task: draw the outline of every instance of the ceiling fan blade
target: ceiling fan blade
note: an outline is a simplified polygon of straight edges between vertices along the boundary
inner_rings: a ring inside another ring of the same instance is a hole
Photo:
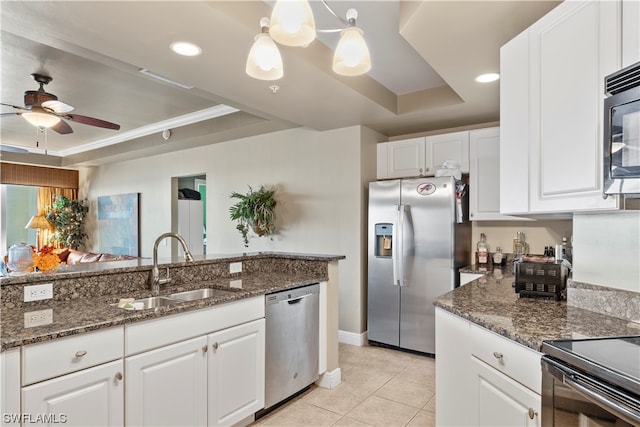
[[[60,134],[66,134],[73,133],[73,131],[70,125],[61,119],[58,123],[49,128]]]
[[[0,105],[7,106],[17,109],[23,110],[26,108],[19,106],[18,106],[11,104],[4,103],[0,103]]]
[[[72,121],[92,126],[116,130],[120,130],[120,125],[102,120],[86,116],[74,114],[61,114],[59,116]]]

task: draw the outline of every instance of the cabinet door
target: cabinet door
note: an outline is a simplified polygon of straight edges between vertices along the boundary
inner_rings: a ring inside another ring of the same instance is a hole
[[[265,319],[261,319],[224,330],[208,336],[209,359],[208,364],[208,384],[209,392],[208,403],[209,425],[213,426],[234,424],[264,407],[265,373]]]
[[[640,61],[640,0],[623,0],[622,5],[622,65],[621,69]]]
[[[430,169],[426,175],[434,175],[436,170],[441,167],[445,161],[450,160],[457,162],[460,166],[462,173],[469,173],[469,131],[456,132],[445,134],[426,137],[427,155],[426,157],[427,165]]]
[[[616,197],[603,200],[602,196],[603,80],[606,75],[617,70],[620,65],[620,2],[608,1],[563,2],[530,28],[530,122],[535,125],[530,126],[530,211],[535,212],[569,212],[581,210],[616,209]]]
[[[179,425],[202,426],[207,425],[207,362],[207,339],[203,336],[127,358],[126,363],[127,376],[126,389],[126,401],[127,407],[126,424],[138,426],[175,426]]]
[[[435,322],[436,332],[436,426],[467,426],[474,425],[469,421],[470,387],[469,357],[471,353],[469,335],[469,322],[442,309],[436,308]]]
[[[123,362],[119,360],[28,386],[22,389],[22,414],[29,414],[33,423],[52,425],[57,424],[72,426],[122,426],[124,421],[124,386],[122,382]],[[48,420],[38,420],[38,415],[47,415]],[[24,425],[30,424],[28,419],[24,419]]]
[[[388,161],[387,159],[388,157],[387,152],[389,143],[378,143],[376,147],[377,151],[377,155],[376,176],[378,180],[387,179],[388,177],[387,165]]]
[[[470,131],[470,172],[469,176],[470,182],[469,190],[470,198],[470,220],[522,220],[521,218],[511,217],[500,214],[500,189],[502,182],[500,175],[500,131],[498,127]]]
[[[20,371],[21,367],[20,362],[20,348],[16,347],[0,353],[0,414],[4,414],[0,425],[5,426],[19,426],[20,402]]]
[[[470,425],[493,427],[502,426],[515,427],[519,426],[534,427],[540,427],[540,416],[541,398],[537,394],[474,357],[471,357],[471,369],[474,384],[471,388],[474,395],[471,400],[471,413]]]
[[[387,178],[398,178],[418,176],[429,174],[430,171],[425,166],[425,137],[409,139],[389,142],[387,148]]]
[[[503,178],[498,189],[500,196],[499,202],[501,214],[520,214],[529,212],[529,161],[528,157],[529,145],[529,32],[525,31],[503,46],[500,51],[500,163],[499,174]]]

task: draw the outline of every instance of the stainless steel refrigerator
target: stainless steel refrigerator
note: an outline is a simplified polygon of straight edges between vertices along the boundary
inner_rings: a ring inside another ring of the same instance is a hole
[[[368,339],[372,342],[435,355],[435,308],[432,302],[436,297],[459,286],[458,268],[470,263],[471,227],[468,221],[468,199],[461,183],[450,177],[429,178],[431,177],[371,182],[369,186],[368,241]]]

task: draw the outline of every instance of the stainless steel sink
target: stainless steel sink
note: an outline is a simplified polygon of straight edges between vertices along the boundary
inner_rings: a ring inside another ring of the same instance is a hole
[[[143,298],[135,300],[131,303],[122,306],[117,303],[111,305],[127,310],[140,310],[153,309],[163,307],[169,307],[174,305],[179,304],[184,301],[177,300],[162,296],[156,296],[154,297]]]
[[[181,301],[161,296],[155,296],[146,298],[138,299],[134,301],[134,306],[137,309],[150,309],[155,308],[172,306],[180,303]],[[139,304],[143,304],[141,308],[139,308]]]
[[[230,291],[213,288],[204,288],[200,289],[176,293],[169,295],[169,297],[177,300],[184,301],[191,301],[205,298],[231,295],[235,293],[235,291]]]

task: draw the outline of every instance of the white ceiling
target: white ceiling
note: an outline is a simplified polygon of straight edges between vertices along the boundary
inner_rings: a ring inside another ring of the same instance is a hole
[[[121,124],[119,132],[71,122],[74,134],[60,135],[48,130],[46,138],[19,116],[1,118],[1,143],[42,154],[45,142],[49,157],[1,152],[2,159],[62,165],[95,164],[198,146],[298,126],[323,130],[363,124],[390,137],[499,120],[499,83],[479,84],[472,80],[477,74],[499,70],[499,47],[559,3],[555,1],[385,1],[337,0],[328,2],[341,17],[351,7],[358,9],[358,25],[364,31],[374,65],[368,76],[342,77],[331,72],[331,56],[339,35],[321,32],[318,40],[306,48],[281,47],[286,76],[276,82],[257,81],[244,74],[245,59],[254,37],[259,31],[259,19],[270,14],[270,5],[262,1],[27,1],[1,2],[1,102],[23,106],[23,92],[39,88],[29,74],[37,72],[54,77],[46,90],[76,108],[73,112]],[[168,49],[170,42],[184,39],[202,46],[203,54],[195,58],[179,57]],[[311,2],[318,29],[339,28],[339,23],[318,0]],[[182,89],[139,74],[140,67],[194,88]],[[171,128],[173,135],[167,142],[159,136],[163,128]],[[281,88],[274,94],[268,87],[275,83]],[[2,113],[16,111],[3,106]]]

